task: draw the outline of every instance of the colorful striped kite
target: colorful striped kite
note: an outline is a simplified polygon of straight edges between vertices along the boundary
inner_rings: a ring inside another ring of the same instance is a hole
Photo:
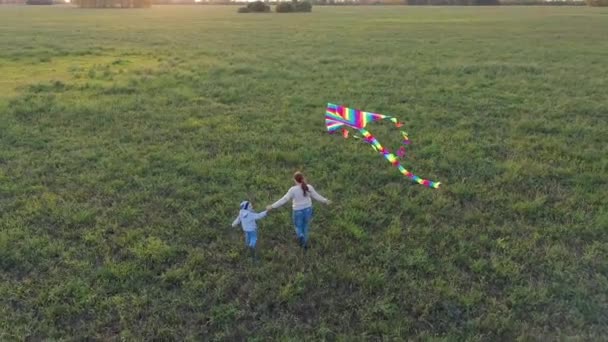
[[[401,173],[412,180],[429,188],[438,188],[441,183],[422,179],[404,168],[400,163],[398,158],[387,149],[383,147],[373,135],[365,129],[367,123],[382,120],[389,120],[394,123],[396,127],[400,128],[403,124],[393,117],[375,113],[366,112],[329,103],[327,106],[325,118],[327,130],[332,134],[341,129],[345,139],[349,136],[346,127],[350,127],[359,131],[362,135],[364,140],[372,146],[376,151],[380,153],[394,166],[398,168]],[[406,132],[401,131],[404,145],[409,145],[410,141]],[[399,156],[405,156],[405,150],[403,145],[399,151]]]

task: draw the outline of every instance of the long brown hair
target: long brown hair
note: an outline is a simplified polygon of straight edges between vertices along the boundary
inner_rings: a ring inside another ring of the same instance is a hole
[[[309,189],[305,181],[304,175],[300,172],[299,171],[294,174],[294,180],[301,185],[302,191],[303,189],[304,196],[306,196]]]

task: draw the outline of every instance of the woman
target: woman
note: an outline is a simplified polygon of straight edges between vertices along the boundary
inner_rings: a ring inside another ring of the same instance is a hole
[[[311,198],[326,204],[330,204],[330,201],[317,193],[314,189],[312,185],[306,183],[304,176],[301,172],[295,172],[294,177],[295,185],[289,189],[287,193],[279,200],[265,209],[269,210],[276,209],[287,203],[287,202],[292,199],[293,221],[300,246],[305,249],[308,249],[308,233],[309,223],[312,217],[313,212],[312,207],[312,202]]]

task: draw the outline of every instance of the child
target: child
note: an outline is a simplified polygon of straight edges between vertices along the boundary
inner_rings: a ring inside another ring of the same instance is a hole
[[[267,215],[267,210],[260,213],[256,213],[253,211],[253,207],[249,201],[243,201],[240,205],[240,211],[238,217],[233,221],[232,226],[235,227],[240,223],[244,232],[245,236],[245,242],[250,251],[252,259],[257,260],[255,250],[257,239],[257,225],[256,221],[263,218]]]

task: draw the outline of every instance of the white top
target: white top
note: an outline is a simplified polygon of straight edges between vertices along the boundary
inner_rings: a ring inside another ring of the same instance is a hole
[[[309,190],[305,196],[300,184],[297,184],[289,189],[287,193],[279,200],[270,206],[274,209],[278,208],[285,204],[290,200],[292,200],[292,210],[298,210],[305,209],[312,206],[312,202],[311,198],[324,203],[328,203],[327,199],[317,193],[312,185],[307,184]]]
[[[245,209],[241,209],[237,218],[233,221],[232,226],[235,227],[240,223],[242,227],[243,231],[253,231],[257,230],[257,225],[256,221],[262,219],[267,215],[267,210],[260,213],[256,213]]]

